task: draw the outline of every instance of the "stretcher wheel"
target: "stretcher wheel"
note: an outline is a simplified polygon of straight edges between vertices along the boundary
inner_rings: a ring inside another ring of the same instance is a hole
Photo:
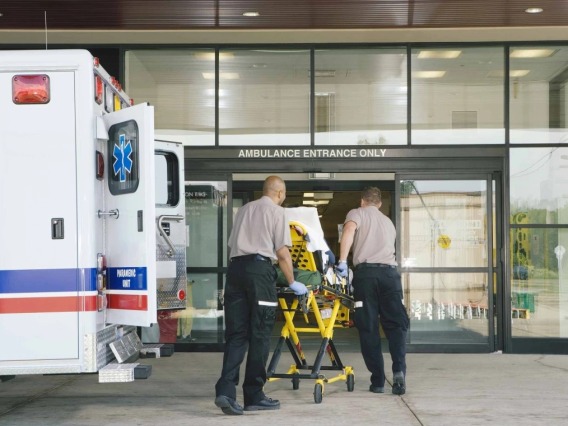
[[[355,383],[354,374],[348,374],[346,379],[347,387],[348,392],[353,392]]]
[[[314,400],[316,404],[318,404],[322,402],[323,394],[323,385],[317,382],[314,388]]]
[[[298,390],[299,388],[300,379],[297,377],[292,377],[292,382],[293,390]]]

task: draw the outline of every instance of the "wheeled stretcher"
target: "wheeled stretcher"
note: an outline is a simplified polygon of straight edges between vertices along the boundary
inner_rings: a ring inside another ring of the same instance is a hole
[[[354,302],[349,290],[349,286],[345,279],[340,279],[334,272],[332,266],[318,267],[317,253],[307,249],[310,236],[302,223],[290,221],[292,244],[291,253],[294,266],[301,271],[317,271],[320,278],[318,283],[307,284],[309,291],[305,296],[296,296],[287,286],[278,288],[278,298],[284,321],[280,336],[267,369],[268,381],[291,377],[293,390],[297,390],[301,379],[315,379],[314,394],[314,403],[322,403],[325,383],[333,383],[337,381],[345,381],[349,392],[354,390],[354,373],[353,368],[342,363],[333,340],[333,329],[350,327],[349,312],[354,308]],[[320,334],[321,342],[313,363],[309,364],[301,344],[300,335],[305,333]],[[277,373],[276,370],[285,344],[295,361],[285,373]],[[323,365],[326,354],[330,364]],[[332,372],[337,372],[334,376]]]

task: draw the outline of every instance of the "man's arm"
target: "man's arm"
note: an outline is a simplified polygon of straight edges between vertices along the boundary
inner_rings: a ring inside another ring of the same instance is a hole
[[[342,236],[340,243],[340,252],[339,261],[346,261],[350,250],[353,243],[354,237],[357,227],[356,223],[352,221],[347,221],[343,226]]]
[[[285,277],[289,285],[294,282],[293,268],[291,256],[289,250],[287,246],[284,246],[279,249],[275,251],[278,259],[279,266]]]

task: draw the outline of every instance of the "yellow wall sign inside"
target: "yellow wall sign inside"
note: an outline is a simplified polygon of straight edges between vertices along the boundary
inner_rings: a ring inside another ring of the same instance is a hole
[[[450,237],[447,235],[443,234],[439,236],[437,241],[439,246],[443,249],[447,249],[450,247],[451,241]]]

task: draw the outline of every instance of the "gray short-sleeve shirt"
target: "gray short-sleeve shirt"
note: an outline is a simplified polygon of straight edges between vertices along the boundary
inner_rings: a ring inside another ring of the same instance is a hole
[[[267,196],[264,196],[259,199],[246,204],[239,209],[235,217],[231,234],[228,243],[231,258],[238,256],[253,254],[259,254],[277,260],[276,251],[284,246],[292,246],[289,226],[286,217],[284,208],[276,204]]]
[[[357,226],[352,249],[353,251],[353,264],[356,266],[361,263],[379,263],[392,265],[396,265],[395,252],[396,230],[391,220],[385,215],[375,206],[367,206],[351,210],[346,216],[345,223],[350,221],[354,222]]]

